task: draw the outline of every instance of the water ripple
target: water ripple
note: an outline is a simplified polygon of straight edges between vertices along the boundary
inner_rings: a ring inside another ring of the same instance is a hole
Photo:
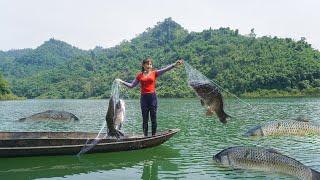
[[[158,131],[173,128],[181,128],[180,132],[167,142],[161,146],[144,150],[130,152],[108,153],[86,155],[80,160],[69,156],[63,157],[22,158],[10,159],[10,161],[0,161],[0,176],[9,179],[20,173],[22,177],[43,178],[51,178],[63,177],[67,179],[101,179],[101,177],[121,177],[125,179],[181,179],[294,179],[285,175],[245,170],[235,170],[221,166],[212,159],[213,155],[230,146],[244,145],[257,146],[276,149],[282,153],[294,158],[316,170],[320,171],[320,136],[307,136],[303,137],[295,136],[248,138],[242,136],[248,129],[262,123],[274,120],[292,119],[302,115],[320,124],[320,99],[310,98],[283,98],[279,99],[251,99],[245,100],[253,106],[249,107],[230,100],[226,102],[227,111],[232,117],[226,125],[221,124],[216,116],[206,117],[205,110],[196,99],[159,99]],[[27,100],[25,101],[0,101],[0,118],[0,131],[79,131],[98,132],[103,123],[108,100]],[[80,122],[69,122],[65,123],[49,121],[37,122],[17,122],[19,118],[49,109],[64,110],[74,113],[80,118]],[[127,100],[127,113],[123,131],[129,134],[142,133],[141,127],[142,123],[139,100]]]

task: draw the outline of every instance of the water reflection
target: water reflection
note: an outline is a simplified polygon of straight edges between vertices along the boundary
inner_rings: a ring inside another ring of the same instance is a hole
[[[158,163],[155,161],[145,161],[143,167],[143,171],[141,179],[146,180],[155,180],[159,179],[158,176]]]
[[[135,151],[112,153],[108,153],[86,154],[78,158],[75,156],[58,156],[36,157],[12,158],[2,158],[0,162],[0,175],[1,179],[33,179],[40,178],[63,177],[68,176],[70,177],[96,172],[130,168],[136,166],[143,165],[142,179],[158,179],[158,169],[166,166],[175,167],[176,171],[178,166],[170,161],[171,158],[177,158],[180,156],[179,151],[163,145],[158,147]]]

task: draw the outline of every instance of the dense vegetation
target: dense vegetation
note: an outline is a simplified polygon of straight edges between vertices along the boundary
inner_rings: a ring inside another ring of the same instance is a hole
[[[12,93],[9,87],[9,85],[8,83],[5,79],[4,80],[2,75],[0,71],[0,100],[6,100],[19,99],[18,97],[13,94]]]
[[[124,41],[114,47],[105,49],[100,46],[86,52],[59,40],[51,39],[35,49],[14,50],[5,52],[0,51],[0,70],[12,86],[12,90],[16,95],[31,98],[104,98],[109,96],[112,82],[116,78],[121,78],[129,81],[133,80],[140,67],[141,60],[150,55],[154,60],[154,66],[158,68],[171,64],[180,57],[209,78],[217,82],[225,89],[235,94],[252,97],[261,96],[285,96],[320,95],[320,52],[312,48],[303,37],[299,42],[288,38],[268,37],[270,36],[256,37],[253,28],[249,35],[242,35],[236,30],[232,30],[228,28],[210,29],[199,32],[189,32],[175,22],[168,18],[129,41]],[[186,73],[182,67],[166,74],[159,79],[157,92],[160,97],[190,97],[195,95],[186,84]],[[138,97],[138,88],[129,92]]]

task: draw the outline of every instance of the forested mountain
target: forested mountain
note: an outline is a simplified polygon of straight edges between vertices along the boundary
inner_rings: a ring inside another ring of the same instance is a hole
[[[40,46],[33,50],[29,49],[10,51],[8,51],[7,59],[5,64],[1,63],[0,59],[0,65],[3,64],[2,67],[5,76],[17,78],[22,78],[26,76],[32,75],[37,72],[50,69],[70,61],[73,57],[85,55],[87,52],[79,49],[68,44],[62,41],[57,40],[53,39],[49,39],[51,40],[45,42]]]
[[[235,94],[251,96],[260,95],[320,95],[320,52],[312,48],[303,38],[299,41],[295,41],[289,38],[282,38],[266,36],[256,37],[253,30],[250,35],[241,35],[238,31],[227,28],[213,29],[208,29],[201,32],[189,32],[171,19],[168,18],[129,41],[124,41],[114,47],[105,49],[100,46],[88,51],[81,50],[61,41],[51,39],[35,49],[27,49],[4,52],[0,50],[0,70],[12,86],[12,91],[17,95],[32,98],[82,98],[97,97],[103,98],[109,96],[112,82],[115,78],[121,78],[129,81],[133,80],[136,74],[140,69],[141,60],[149,56],[153,58],[155,67],[160,68],[175,62],[178,58],[182,58],[209,78],[215,80],[224,88]],[[183,68],[173,70],[159,78],[157,92],[160,97],[189,97],[194,95],[186,83],[186,74]],[[129,92],[138,96],[138,89]]]

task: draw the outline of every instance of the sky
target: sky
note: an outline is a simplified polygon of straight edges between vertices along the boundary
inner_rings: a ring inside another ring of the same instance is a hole
[[[320,0],[26,0],[0,0],[0,50],[5,51],[13,49],[35,48],[51,38],[64,41],[83,50],[94,49],[97,45],[106,48],[112,47],[119,44],[122,40],[130,40],[143,32],[149,27],[153,27],[158,23],[169,17],[191,33],[191,31],[200,32],[209,28],[216,29],[223,27],[229,27],[232,29],[238,29],[241,35],[249,34],[253,27],[258,37],[265,36],[275,36],[283,38],[291,38],[295,40],[299,40],[304,36],[307,42],[311,44],[313,48],[320,50]]]

